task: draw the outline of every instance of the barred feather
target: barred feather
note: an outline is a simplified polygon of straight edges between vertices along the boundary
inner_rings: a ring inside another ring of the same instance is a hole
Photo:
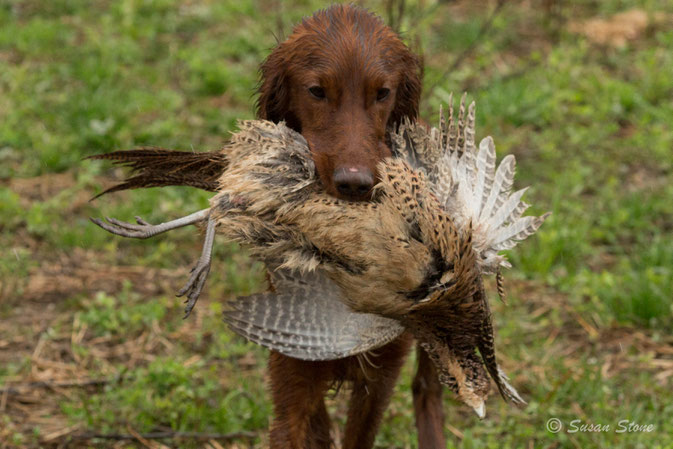
[[[476,214],[478,218],[487,201],[493,187],[495,176],[495,166],[496,158],[495,147],[492,139],[489,136],[480,142],[480,148],[477,157],[477,162],[478,178],[481,182],[480,189],[475,190],[475,201],[477,201],[479,214]]]
[[[303,360],[329,360],[341,358],[375,349],[397,338],[404,329],[397,321],[374,315],[353,312],[344,304],[339,287],[327,278],[323,271],[318,271],[298,277],[285,270],[276,270],[271,273],[272,281],[278,293],[267,293],[238,298],[224,314],[224,319],[235,332],[263,346]]]
[[[522,240],[535,233],[545,220],[550,214],[547,213],[539,217],[535,217],[531,216],[522,218],[518,220],[513,224],[504,228],[497,232],[493,239],[493,248],[497,250],[503,250],[512,248],[516,245],[518,241]]]
[[[506,303],[506,293],[504,287],[504,279],[502,273],[502,271],[498,267],[496,274],[496,286],[499,298],[505,305]]]
[[[465,112],[466,92],[461,97],[457,122],[458,124],[458,136],[456,145],[457,145],[458,152],[460,155],[463,151],[465,146],[465,129],[466,125],[465,116]]]
[[[488,221],[490,229],[499,229],[503,224],[511,222],[520,217],[527,207],[526,203],[522,202],[521,199],[523,195],[528,189],[526,186],[525,188],[521,189],[510,196],[505,203],[500,206]]]
[[[508,196],[513,182],[515,170],[515,158],[511,155],[507,155],[501,162],[496,171],[495,176],[488,198],[485,203],[480,212],[480,221],[486,221],[490,218],[498,200],[502,200]]]
[[[476,107],[474,101],[469,105],[468,112],[467,121],[467,125],[464,131],[465,137],[465,144],[463,149],[463,153],[473,152],[475,147],[475,128],[476,112],[475,114]]]

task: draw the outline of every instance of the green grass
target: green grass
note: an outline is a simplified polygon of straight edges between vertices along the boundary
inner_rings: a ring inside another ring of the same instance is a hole
[[[48,372],[30,357],[39,339],[44,339],[43,355],[73,367],[85,377],[113,379],[102,388],[69,390],[68,395],[49,390],[45,413],[62,424],[98,432],[149,431],[159,429],[213,432],[256,431],[262,445],[272,410],[264,381],[266,351],[232,335],[220,321],[221,299],[264,289],[263,268],[235,246],[219,241],[207,291],[190,320],[182,321],[182,303],[172,297],[199,253],[200,237],[190,228],[144,242],[111,237],[88,222],[88,216],[112,216],[129,221],[135,214],[157,223],[203,208],[211,194],[176,188],[126,192],[87,202],[119,173],[104,163],[81,160],[91,154],[143,145],[202,150],[219,148],[239,119],[252,118],[258,66],[281,35],[288,35],[294,22],[325,4],[316,1],[278,2],[270,9],[255,1],[185,2],[170,0],[126,0],[117,2],[0,0],[0,375],[0,385]],[[449,92],[466,92],[477,104],[477,138],[493,135],[500,158],[509,153],[517,156],[517,187],[532,186],[526,195],[534,213],[553,212],[537,235],[508,254],[515,268],[505,275],[511,293],[508,306],[494,305],[499,353],[530,405],[519,411],[493,397],[487,419],[480,422],[447,394],[448,422],[464,436],[450,435],[449,447],[472,448],[566,447],[673,448],[671,358],[673,318],[673,93],[673,32],[668,25],[653,25],[622,49],[598,45],[568,30],[566,22],[602,17],[637,7],[649,13],[673,14],[671,2],[621,0],[562,3],[558,13],[516,2],[505,5],[465,60],[450,72],[446,69],[478,37],[494,3],[410,1],[400,25],[406,40],[425,55],[423,115],[431,124]],[[409,361],[377,440],[377,447],[416,447],[410,388],[413,366]],[[8,414],[0,419],[0,442],[12,447],[43,445],[47,426],[21,417],[9,396]],[[622,419],[655,426],[654,433],[549,433],[544,425],[553,416],[568,426],[573,419],[615,426]],[[55,272],[91,283],[89,268],[120,283],[73,286],[71,294],[39,283],[40,276]],[[145,267],[158,275],[126,284],[112,267]],[[338,421],[343,424],[343,399],[329,401]],[[385,15],[385,1],[373,1],[367,5]]]
[[[105,431],[114,430],[120,421],[132,423],[141,432],[151,431],[159,425],[182,431],[211,431],[215,429],[223,433],[235,432],[241,429],[260,428],[265,425],[270,411],[268,402],[264,398],[263,391],[259,391],[259,382],[253,384],[238,376],[239,385],[225,394],[216,369],[209,369],[204,361],[186,367],[172,356],[155,359],[145,367],[134,370],[132,379],[110,385],[98,394],[92,396],[84,395],[80,398],[81,403],[65,403],[62,410],[72,421],[84,421],[88,427]]]

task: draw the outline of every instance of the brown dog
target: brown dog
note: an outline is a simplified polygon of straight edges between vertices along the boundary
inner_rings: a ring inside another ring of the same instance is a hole
[[[258,117],[276,122],[282,121],[305,137],[312,152],[321,182],[330,194],[344,199],[366,200],[377,178],[376,164],[390,154],[386,130],[405,117],[417,119],[421,88],[421,67],[418,59],[378,17],[358,7],[337,5],[318,12],[298,25],[288,39],[277,46],[261,67],[262,82],[259,90]],[[343,448],[370,448],[411,342],[410,336],[405,336],[378,350],[372,361],[378,369],[368,368],[365,374],[355,358],[326,362],[299,361],[276,353],[271,353],[269,365],[272,393],[276,417],[271,428],[271,448],[329,447],[329,421],[323,399],[331,384],[344,380],[353,381]],[[425,352],[419,349],[419,370],[413,385],[414,399],[420,448],[445,447],[442,425],[441,387]]]

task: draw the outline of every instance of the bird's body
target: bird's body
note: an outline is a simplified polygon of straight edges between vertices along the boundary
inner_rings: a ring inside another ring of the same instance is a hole
[[[440,380],[483,417],[490,373],[503,397],[515,403],[523,402],[496,363],[490,308],[483,287],[482,276],[509,265],[498,250],[509,248],[536,231],[546,217],[521,217],[526,205],[520,201],[522,191],[511,194],[515,163],[509,155],[495,171],[495,152],[491,138],[483,139],[477,152],[474,142],[474,105],[466,115],[463,102],[456,120],[450,108],[448,121],[442,116],[439,127],[431,129],[406,122],[392,137],[394,157],[379,163],[380,180],[369,203],[352,203],[327,195],[321,185],[305,138],[281,124],[262,121],[244,121],[222,152],[226,157],[226,168],[218,180],[217,194],[211,199],[210,208],[193,220],[208,218],[210,240],[214,231],[249,247],[253,256],[264,261],[270,268],[274,291],[240,298],[229,305],[224,319],[237,332],[251,340],[293,357],[314,360],[335,359],[372,350],[396,338],[406,329],[412,332],[429,354],[437,367]],[[206,279],[197,269],[192,280],[201,286]],[[209,246],[203,246],[209,262]]]
[[[462,108],[457,125],[442,118],[439,130],[406,123],[396,135],[398,156],[379,163],[380,180],[369,203],[351,203],[325,195],[316,178],[309,149],[301,137],[283,126],[264,122],[242,122],[231,144],[235,148],[229,169],[223,174],[217,194],[211,201],[211,215],[224,235],[248,245],[255,255],[280,272],[276,292],[244,298],[224,318],[241,334],[271,348],[302,358],[324,357],[327,352],[340,357],[382,345],[406,328],[412,331],[435,360],[441,380],[481,414],[489,383],[484,366],[504,396],[514,402],[523,402],[496,364],[490,312],[481,277],[507,263],[498,251],[533,233],[546,217],[520,217],[523,209],[518,192],[510,202],[514,158],[506,159],[502,168],[495,172],[495,155],[491,139],[485,139],[478,154],[474,145],[474,111],[472,106],[467,117]],[[345,313],[338,315],[338,322],[358,322],[349,333],[365,337],[350,339],[350,348],[329,332],[338,332],[335,326],[308,329],[300,316],[314,314],[325,305],[326,298],[346,304]],[[303,273],[319,272],[310,279],[316,286],[297,289]],[[260,322],[259,310],[274,310]],[[477,197],[477,206],[464,203]]]
[[[217,221],[219,232],[248,246],[254,255],[274,268],[304,273],[320,268],[352,291],[361,288],[359,298],[348,303],[353,310],[385,315],[385,302],[396,303],[389,293],[411,291],[418,287],[432,268],[430,249],[421,242],[410,238],[412,225],[401,216],[397,207],[397,195],[386,196],[380,186],[373,201],[365,203],[355,203],[337,199],[324,193],[315,175],[308,148],[299,135],[284,127],[267,122],[250,121],[240,123],[241,132],[234,135],[231,143],[237,150],[230,167],[222,176],[218,193],[211,201],[211,217]],[[390,161],[379,166],[387,171],[401,161]],[[255,151],[245,151],[248,146]]]

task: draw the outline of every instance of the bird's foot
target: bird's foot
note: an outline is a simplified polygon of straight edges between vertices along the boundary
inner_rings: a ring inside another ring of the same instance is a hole
[[[200,258],[196,265],[191,270],[191,275],[185,286],[177,292],[176,296],[181,297],[187,295],[185,310],[185,314],[183,318],[187,318],[190,314],[196,303],[200,295],[210,270],[210,261],[204,261]]]
[[[177,292],[176,296],[181,297],[187,295],[184,319],[188,317],[193,309],[202,291],[209,273],[211,264],[216,221],[209,217],[207,225],[205,238],[201,256],[195,266],[192,268],[190,277],[185,286]]]
[[[108,232],[125,237],[132,238],[145,239],[173,229],[186,226],[208,218],[211,209],[205,209],[184,217],[164,223],[153,225],[147,222],[138,216],[135,217],[137,224],[130,223],[115,219],[116,218],[106,217],[106,222],[100,219],[94,218],[90,218],[91,221]]]

